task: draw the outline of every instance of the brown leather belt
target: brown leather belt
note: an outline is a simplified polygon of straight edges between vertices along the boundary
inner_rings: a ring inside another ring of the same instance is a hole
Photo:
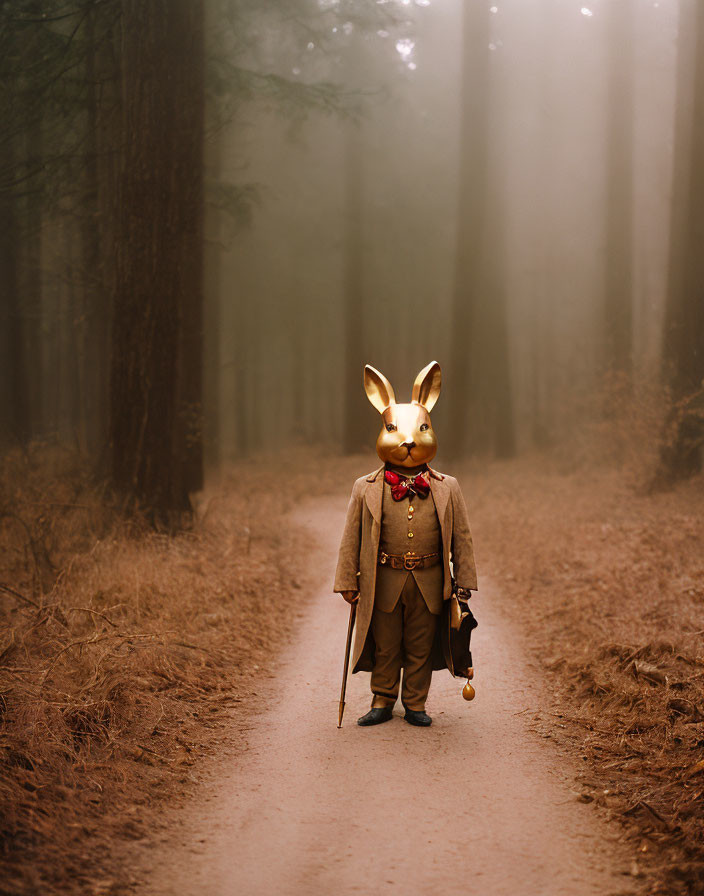
[[[409,551],[402,555],[394,555],[388,554],[383,551],[379,551],[378,558],[379,565],[387,565],[397,569],[404,569],[408,570],[419,569],[431,566],[438,562],[440,558],[439,552],[423,555],[417,555],[414,551]]]

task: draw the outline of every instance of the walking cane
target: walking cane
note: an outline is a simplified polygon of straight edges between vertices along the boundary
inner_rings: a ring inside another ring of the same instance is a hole
[[[343,714],[344,714],[346,688],[349,664],[352,636],[356,615],[357,601],[351,604],[346,644],[341,694],[339,705],[338,729],[342,727]]]

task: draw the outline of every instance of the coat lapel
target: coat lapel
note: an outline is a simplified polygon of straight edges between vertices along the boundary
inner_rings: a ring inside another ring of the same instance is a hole
[[[443,545],[449,547],[449,535],[448,528],[447,509],[450,492],[449,487],[442,475],[431,470],[430,480],[431,491],[440,523]]]
[[[383,470],[383,465],[366,479],[368,484],[365,491],[365,500],[368,508],[373,518],[379,526],[381,523],[383,490],[384,481],[383,476],[379,475]]]

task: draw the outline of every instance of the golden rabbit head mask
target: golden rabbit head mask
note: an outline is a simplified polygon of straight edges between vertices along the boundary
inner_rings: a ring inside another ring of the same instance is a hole
[[[364,367],[364,386],[368,399],[382,416],[382,427],[376,443],[377,453],[382,461],[398,466],[411,468],[430,462],[437,452],[437,441],[430,418],[430,411],[436,403],[441,387],[441,372],[439,364],[433,361],[422,370],[414,381],[411,403],[396,403],[393,387],[385,376],[370,365]]]

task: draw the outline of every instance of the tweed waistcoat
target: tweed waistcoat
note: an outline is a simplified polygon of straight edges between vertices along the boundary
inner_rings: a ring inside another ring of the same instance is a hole
[[[374,606],[385,612],[392,612],[399,598],[409,574],[413,576],[430,611],[437,614],[441,612],[443,599],[443,566],[441,561],[442,549],[441,529],[432,494],[424,498],[413,496],[394,502],[389,484],[384,482],[382,502],[382,516],[379,547],[383,552],[398,555],[411,551],[421,555],[437,552],[439,556],[438,561],[434,566],[409,572],[382,565],[378,566]]]

